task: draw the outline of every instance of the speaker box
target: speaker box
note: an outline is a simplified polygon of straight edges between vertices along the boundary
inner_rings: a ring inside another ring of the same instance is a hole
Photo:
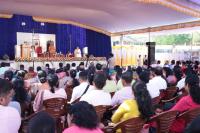
[[[146,42],[146,44],[148,48],[148,66],[150,67],[151,64],[154,63],[155,59],[155,47],[156,43],[154,42]]]

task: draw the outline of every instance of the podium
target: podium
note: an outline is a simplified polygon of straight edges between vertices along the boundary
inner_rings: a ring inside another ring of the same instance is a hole
[[[31,45],[23,44],[20,45],[21,49],[21,58],[30,58],[31,56]]]

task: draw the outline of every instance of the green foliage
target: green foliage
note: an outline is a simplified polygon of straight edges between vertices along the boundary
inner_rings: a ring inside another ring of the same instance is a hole
[[[192,41],[192,35],[190,34],[174,34],[170,35],[163,35],[155,36],[153,37],[153,41],[157,43],[155,44],[162,45],[182,45],[186,44],[189,45]]]

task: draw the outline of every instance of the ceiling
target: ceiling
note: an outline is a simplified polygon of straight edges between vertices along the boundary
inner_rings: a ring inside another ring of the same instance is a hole
[[[178,10],[168,7],[163,4],[161,5],[154,2],[147,3],[143,2],[137,2],[143,0],[0,0],[0,13],[15,14],[27,15],[34,16],[40,16],[50,18],[54,18],[64,20],[68,20],[73,21],[104,30],[112,33],[144,28],[151,27],[173,24],[186,22],[200,20],[199,18],[187,13],[184,13]],[[168,1],[172,1],[180,5],[185,8],[190,9],[200,14],[200,0],[165,0]]]

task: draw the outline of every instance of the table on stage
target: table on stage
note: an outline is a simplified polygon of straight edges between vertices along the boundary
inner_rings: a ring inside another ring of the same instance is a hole
[[[57,68],[59,67],[59,63],[62,62],[65,66],[68,63],[73,64],[71,63],[76,63],[76,67],[77,66],[81,63],[79,62],[84,62],[86,64],[87,61],[88,63],[88,67],[90,63],[93,62],[94,64],[99,63],[103,64],[107,64],[106,58],[104,57],[92,57],[88,58],[84,57],[39,57],[37,58],[15,58],[14,64],[10,64],[16,69],[19,69],[20,64],[23,64],[25,67],[25,69],[28,69],[28,67],[33,66],[34,63],[34,67],[36,70],[37,66],[39,66],[44,67],[47,63],[49,64],[51,68]]]

